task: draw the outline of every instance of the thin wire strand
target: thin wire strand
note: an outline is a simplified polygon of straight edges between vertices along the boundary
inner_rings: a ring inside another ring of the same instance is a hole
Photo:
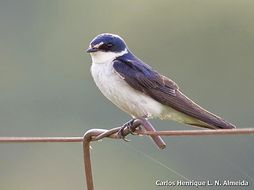
[[[175,170],[171,168],[165,164],[149,155],[146,153],[138,149],[131,145],[127,144],[125,145],[127,146],[131,149],[146,157],[155,163],[159,164],[159,165],[175,174],[180,177],[186,180],[191,181],[190,179],[184,176]]]

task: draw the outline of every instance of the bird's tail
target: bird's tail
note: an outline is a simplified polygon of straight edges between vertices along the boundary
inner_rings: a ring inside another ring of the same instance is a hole
[[[184,121],[184,123],[196,126],[201,127],[212,129],[231,129],[236,128],[236,126],[216,115],[212,113],[201,107],[181,93],[182,92],[177,92],[180,94],[174,102],[175,106],[174,104],[172,107],[181,112],[192,118],[193,119],[188,119]]]
[[[194,125],[195,126],[207,128],[212,129],[231,129],[236,128],[236,126],[220,117],[202,108],[201,114],[199,115],[195,115],[195,120],[194,120],[190,122],[186,122],[186,124]]]
[[[184,123],[195,126],[200,127],[211,129],[231,129],[236,128],[236,126],[224,120],[223,121],[214,123],[215,122],[207,123],[201,121],[189,123],[187,122]]]

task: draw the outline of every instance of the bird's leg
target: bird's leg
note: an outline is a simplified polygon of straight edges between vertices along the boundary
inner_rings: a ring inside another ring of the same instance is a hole
[[[126,128],[130,131],[131,134],[134,134],[134,131],[132,131],[132,128],[131,128],[133,124],[133,123],[135,120],[136,119],[131,119],[131,120],[127,122],[124,124],[123,125],[117,133],[118,137],[123,139],[124,141],[129,142],[131,141],[127,139],[126,140],[124,133],[123,133]]]
[[[139,118],[134,118],[124,124],[118,132],[117,134],[119,138],[121,138],[126,141],[128,142],[131,141],[125,138],[126,135],[123,133],[124,129],[125,129],[127,128],[129,132],[133,135],[137,135],[137,132],[136,134],[134,128],[133,130],[133,125],[135,120]],[[140,118],[147,119],[147,116],[146,115]],[[141,128],[140,126],[137,128]]]

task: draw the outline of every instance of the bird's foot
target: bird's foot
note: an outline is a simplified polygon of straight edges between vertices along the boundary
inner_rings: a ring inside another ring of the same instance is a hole
[[[126,139],[126,133],[124,133],[124,130],[127,129],[129,133],[133,134],[134,136],[135,134],[135,133],[132,128],[133,124],[135,120],[136,119],[131,119],[131,120],[125,123],[120,129],[117,134],[119,138],[120,138],[127,142],[130,142],[130,140]]]

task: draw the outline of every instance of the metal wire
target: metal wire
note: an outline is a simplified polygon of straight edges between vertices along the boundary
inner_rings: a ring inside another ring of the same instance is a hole
[[[227,129],[209,130],[180,130],[162,131],[147,131],[139,132],[139,134],[146,135],[150,135],[169,136],[191,136],[214,135],[241,135],[254,134],[254,128],[238,128],[234,129]]]
[[[208,130],[182,130],[160,131],[156,131],[153,127],[150,122],[144,119],[136,119],[133,123],[131,127],[127,127],[125,128],[121,127],[115,128],[109,130],[103,129],[91,129],[87,131],[83,137],[0,137],[0,143],[34,143],[57,142],[83,142],[83,150],[84,162],[85,174],[87,185],[87,190],[94,190],[91,161],[90,156],[90,142],[106,137],[118,139],[124,137],[130,133],[135,133],[139,135],[149,135],[159,148],[162,149],[166,147],[165,143],[160,136],[186,136],[209,135],[241,135],[254,134],[254,128],[244,128],[230,129]],[[143,126],[145,130],[138,128],[141,126]],[[119,130],[123,133],[119,136]]]

